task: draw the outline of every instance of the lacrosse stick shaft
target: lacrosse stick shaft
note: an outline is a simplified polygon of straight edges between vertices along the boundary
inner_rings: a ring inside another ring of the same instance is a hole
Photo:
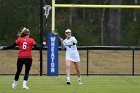
[[[65,44],[66,46],[66,44],[63,39],[59,36],[58,36],[61,42]]]
[[[63,39],[59,36],[59,33],[55,32],[58,30],[56,29],[52,31],[52,34],[56,35],[54,36],[58,36],[58,37],[63,44],[64,42],[65,46],[66,44]]]

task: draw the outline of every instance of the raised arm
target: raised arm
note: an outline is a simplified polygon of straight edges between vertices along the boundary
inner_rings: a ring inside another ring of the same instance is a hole
[[[5,50],[13,48],[18,45],[17,44],[15,41],[13,44],[6,47],[0,47],[1,50]]]
[[[46,44],[46,42],[44,42],[40,45],[42,46],[38,46],[35,44],[33,45],[36,50],[40,50],[39,49],[44,47]]]

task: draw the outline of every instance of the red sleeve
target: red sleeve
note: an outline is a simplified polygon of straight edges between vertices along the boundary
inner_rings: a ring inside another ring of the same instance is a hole
[[[15,41],[17,45],[18,43],[19,45],[19,38]]]
[[[36,43],[34,39],[32,39],[32,45],[35,45]]]

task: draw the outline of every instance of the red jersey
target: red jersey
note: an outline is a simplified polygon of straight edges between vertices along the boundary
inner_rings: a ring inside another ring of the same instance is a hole
[[[18,58],[32,58],[32,52],[31,54],[32,50],[32,46],[37,43],[33,40],[35,39],[30,38],[25,36],[26,37],[21,37],[16,40],[16,42],[19,47]]]

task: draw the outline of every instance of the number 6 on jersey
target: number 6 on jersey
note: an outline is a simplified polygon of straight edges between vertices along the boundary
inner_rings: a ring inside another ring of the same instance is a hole
[[[23,42],[23,44],[22,48],[25,49],[27,48],[27,42]]]

